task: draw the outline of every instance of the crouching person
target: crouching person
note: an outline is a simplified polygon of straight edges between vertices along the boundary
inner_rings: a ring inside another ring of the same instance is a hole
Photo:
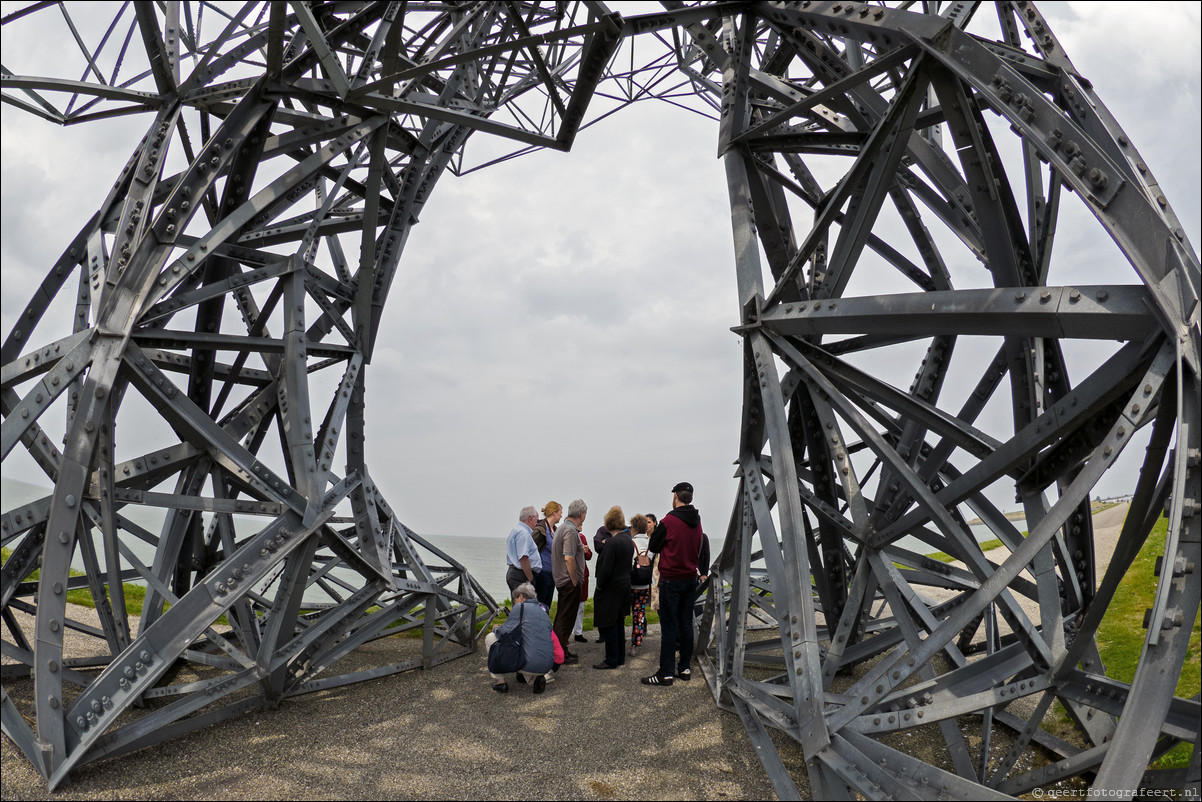
[[[533,584],[527,582],[518,585],[513,591],[513,607],[506,621],[487,635],[485,639],[490,674],[494,682],[492,689],[500,693],[507,693],[508,687],[505,674],[514,673],[520,683],[532,682],[534,694],[542,693],[546,686],[546,676],[553,668],[555,661],[551,621],[543,607],[537,600]]]

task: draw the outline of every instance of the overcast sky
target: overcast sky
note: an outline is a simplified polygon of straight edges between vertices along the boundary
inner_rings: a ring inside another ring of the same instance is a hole
[[[660,103],[641,103],[581,133],[571,154],[541,152],[460,178],[443,177],[410,239],[388,302],[387,318],[368,374],[369,464],[377,483],[401,518],[419,532],[502,536],[514,524],[521,505],[585,498],[596,526],[609,505],[620,504],[629,512],[666,512],[675,482],[692,481],[708,531],[723,533],[737,488],[732,476],[740,423],[741,347],[730,327],[738,323],[726,181],[716,150],[716,123]],[[1198,4],[1040,3],[1073,60],[1142,152],[1196,247],[1199,242],[1200,17]],[[150,121],[146,116],[62,129],[3,106],[3,329],[6,334],[48,267],[99,204]],[[1106,248],[1100,227],[1084,225],[1059,232],[1056,250]],[[1140,450],[1126,467],[1097,488],[1102,496],[1130,491]],[[21,46],[5,33],[4,67],[22,73]],[[18,457],[5,462],[4,475],[28,479],[28,464]]]

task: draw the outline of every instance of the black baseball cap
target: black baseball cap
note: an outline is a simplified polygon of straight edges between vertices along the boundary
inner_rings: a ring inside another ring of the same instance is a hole
[[[672,488],[672,493],[687,492],[692,493],[694,489],[690,483],[686,482],[680,482]]]

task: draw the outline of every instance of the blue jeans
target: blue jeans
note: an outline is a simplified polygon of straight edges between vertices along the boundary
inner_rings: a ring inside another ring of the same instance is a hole
[[[685,580],[659,580],[659,612],[661,628],[661,641],[659,677],[673,677],[678,669],[690,668],[694,648],[693,609],[698,587],[698,579]],[[677,662],[676,653],[678,644],[680,654]]]

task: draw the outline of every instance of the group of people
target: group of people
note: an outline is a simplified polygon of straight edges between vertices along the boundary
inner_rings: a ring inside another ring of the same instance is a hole
[[[641,647],[646,633],[646,611],[657,589],[661,631],[660,656],[657,672],[640,680],[645,686],[671,686],[675,680],[690,681],[694,642],[693,619],[699,580],[710,568],[709,544],[693,502],[693,486],[683,481],[672,488],[672,510],[659,521],[654,515],[634,514],[628,525],[622,508],[612,507],[594,536],[592,549],[582,529],[589,509],[582,499],[571,501],[566,511],[554,500],[543,506],[541,519],[533,506],[521,508],[518,525],[508,534],[506,578],[514,605],[506,621],[485,639],[490,651],[499,637],[515,631],[524,648],[524,663],[514,671],[519,682],[533,681],[534,693],[542,693],[552,670],[580,662],[569,646],[572,641],[587,642],[583,634],[583,602],[588,599],[589,564],[595,553],[594,586],[594,623],[605,646],[605,658],[592,668],[607,671],[625,665],[627,653],[625,618],[632,616],[630,651]],[[504,674],[490,670],[497,692],[509,690]],[[547,613],[556,593],[559,601],[553,625]]]

